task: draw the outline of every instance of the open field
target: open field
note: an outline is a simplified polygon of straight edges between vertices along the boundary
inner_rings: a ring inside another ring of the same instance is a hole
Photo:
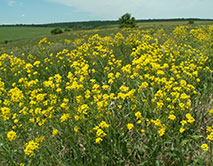
[[[156,26],[156,25],[160,26],[158,25],[163,26],[167,25],[169,26],[174,25],[178,26],[179,25],[187,25],[189,24],[188,21],[161,21],[157,22],[157,21],[155,22],[138,22],[137,25],[140,26],[149,26],[147,25]],[[199,21],[194,21],[194,24],[199,25],[213,25],[213,21],[201,21],[197,20]]]
[[[48,24],[44,26],[47,26],[45,27],[30,27],[25,26],[11,27],[0,27],[0,45],[1,45],[6,42],[4,41],[12,42],[25,39],[32,39],[37,38],[43,36],[48,36],[50,35],[50,31],[55,28],[54,25],[59,27],[62,26],[62,29],[72,25],[72,23],[59,23],[57,24],[51,24],[51,27],[48,27]],[[151,22],[137,22],[137,24],[136,24],[140,29],[147,28],[156,28],[154,29],[161,27],[165,28],[167,27],[183,25],[188,25],[188,21],[155,21]],[[100,29],[104,29],[104,31],[107,29],[114,29],[118,28],[118,24],[114,23],[111,25],[103,24],[105,25],[101,26],[98,23]],[[205,21],[197,20],[195,21],[194,22],[194,26],[205,25],[213,25],[213,21]],[[75,32],[80,31],[75,28]],[[85,24],[88,24],[90,22],[85,22]],[[92,25],[96,23],[96,22],[92,23],[90,24]],[[80,23],[73,23],[76,24],[82,24]],[[119,30],[120,29],[116,30],[119,31]]]
[[[213,26],[199,23],[194,25],[179,25],[172,23],[163,25],[155,24],[141,24],[135,29],[120,29],[116,27],[103,29],[72,31],[57,35],[51,35],[47,33],[44,37],[36,36],[29,39],[24,39],[0,45],[0,165],[31,166],[61,165],[65,166],[72,165],[77,166],[88,165],[97,166],[114,165],[118,166],[191,165],[205,165],[210,166],[213,161],[213,109],[212,102],[213,82],[212,78],[213,42]]]
[[[0,43],[2,42],[9,41],[20,40],[30,38],[45,36],[50,35],[50,31],[54,28],[48,28],[32,27],[0,27]]]

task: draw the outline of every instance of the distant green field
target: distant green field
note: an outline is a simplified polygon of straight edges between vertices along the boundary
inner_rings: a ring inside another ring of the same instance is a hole
[[[173,26],[182,25],[187,25],[188,23],[188,21],[156,21],[154,22],[138,22],[137,25],[141,27],[144,27],[149,26],[147,27],[154,26],[168,26],[175,25]],[[194,21],[194,25],[212,25],[213,23],[213,21],[203,21],[197,20],[199,21]]]
[[[9,42],[14,41],[19,41],[25,39],[33,39],[48,35],[50,35],[50,31],[56,27],[33,27],[15,26],[13,27],[0,27],[0,44],[4,44],[6,40],[7,41]],[[181,25],[187,25],[188,23],[188,21],[180,21],[176,20],[178,21],[163,21],[143,22],[137,22],[136,25],[140,28],[151,28],[161,26],[170,26],[170,28],[173,24],[174,26]],[[213,25],[213,21],[205,21],[197,20],[199,21],[194,21],[194,26],[199,25]],[[99,26],[98,28],[100,29],[117,28],[118,26],[118,24],[108,25],[103,24],[103,26]],[[63,25],[62,23],[61,27]],[[58,25],[59,27],[61,26],[59,25]]]
[[[48,28],[32,27],[0,27],[0,42],[9,41],[19,40],[24,39],[38,37],[46,35],[49,35],[52,28]]]

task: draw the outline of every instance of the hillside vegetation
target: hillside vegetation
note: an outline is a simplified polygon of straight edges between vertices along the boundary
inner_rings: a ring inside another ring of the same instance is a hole
[[[114,28],[76,31],[67,32],[62,34],[23,40],[0,45],[0,165],[33,165],[91,165],[95,166],[108,165],[132,166],[143,165],[147,166],[154,165],[211,165],[213,157],[213,130],[212,85],[213,25],[153,25],[131,29],[122,29]]]

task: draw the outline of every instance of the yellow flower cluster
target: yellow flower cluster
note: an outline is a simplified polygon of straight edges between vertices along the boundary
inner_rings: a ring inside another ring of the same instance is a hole
[[[16,139],[17,137],[16,132],[12,131],[11,131],[7,133],[7,138],[10,140],[8,141],[12,141]]]
[[[24,151],[27,156],[32,157],[34,154],[34,150],[35,152],[38,148],[39,144],[38,143],[33,141],[29,141],[29,142],[25,144],[26,147]]]
[[[103,131],[104,128],[108,128],[109,126],[105,121],[101,121],[99,125],[93,128],[95,131],[96,129],[96,138],[95,142],[99,144],[102,140],[103,142],[103,136],[104,138],[107,134]]]

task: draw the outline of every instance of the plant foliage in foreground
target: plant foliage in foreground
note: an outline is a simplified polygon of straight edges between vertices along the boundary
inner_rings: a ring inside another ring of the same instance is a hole
[[[25,53],[13,52],[9,54],[4,53],[0,57],[0,165],[7,165],[130,165],[209,165],[212,161],[212,147],[213,131],[212,120],[213,112],[210,101],[210,97],[212,90],[212,65],[212,40],[213,26],[206,26],[194,28],[187,26],[178,26],[170,33],[163,29],[159,29],[154,33],[152,29],[144,30],[136,30],[124,29],[119,33],[102,37],[96,34],[89,37],[86,35],[82,38],[60,42],[65,49],[57,50],[59,43],[48,42],[47,38],[41,39],[38,44],[31,47],[34,52]]]

